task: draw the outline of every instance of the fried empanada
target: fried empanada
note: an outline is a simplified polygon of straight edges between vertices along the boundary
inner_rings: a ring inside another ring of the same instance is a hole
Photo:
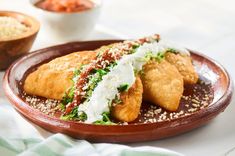
[[[192,63],[192,60],[190,56],[186,55],[176,54],[168,52],[165,55],[165,59],[170,63],[175,66],[183,77],[184,83],[185,84],[196,84],[198,80],[198,74],[196,72]]]
[[[133,121],[137,118],[139,114],[142,101],[143,87],[141,80],[139,77],[136,77],[136,81],[135,82],[132,86],[127,92],[122,92],[120,96],[122,103],[118,104],[115,104],[112,108],[111,113],[113,117],[121,121],[129,122]]]
[[[47,98],[61,100],[63,97],[65,93],[72,85],[73,72],[74,70],[79,68],[80,66],[84,64],[88,64],[91,60],[95,58],[96,54],[95,52],[91,51],[84,51],[82,52],[77,52],[69,54],[65,56],[60,57],[53,60],[48,63],[44,64],[37,69],[37,70],[28,75],[24,83],[24,89],[27,94],[45,97]]]
[[[183,84],[183,78],[176,68],[165,60],[163,60],[159,62],[155,61],[151,61],[145,65],[144,65],[143,69],[143,73],[141,77],[143,85],[144,90],[143,95],[144,100],[151,102],[164,108],[167,110],[172,111],[176,111],[178,108],[182,94],[184,89]]]

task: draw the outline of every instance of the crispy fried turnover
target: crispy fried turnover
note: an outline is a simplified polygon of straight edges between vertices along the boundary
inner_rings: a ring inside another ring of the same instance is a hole
[[[184,54],[183,52],[179,53],[169,52],[169,45],[159,42],[159,38],[154,37],[150,38],[146,38],[135,41],[129,41],[107,45],[93,51],[89,51],[77,52],[57,58],[41,66],[35,71],[28,75],[24,83],[24,89],[27,94],[65,101],[64,105],[66,109],[64,116],[68,119],[73,119],[80,120],[85,122],[92,123],[97,121],[106,122],[110,112],[113,118],[123,122],[131,122],[138,118],[140,111],[142,100],[148,101],[161,107],[169,111],[177,111],[184,89],[184,84],[195,84],[198,80],[198,75],[195,70],[190,56]],[[74,79],[74,84],[72,80],[74,76],[74,70],[79,68],[83,65],[87,65]],[[125,84],[127,87],[134,84],[126,91],[120,91],[117,87],[121,84]],[[134,73],[141,73],[141,76],[136,76],[136,80]],[[110,110],[110,101],[114,102]],[[112,82],[117,82],[116,86]],[[99,118],[103,115],[103,120]],[[64,96],[67,91],[66,97]]]
[[[135,82],[130,89],[126,92],[122,92],[120,97],[122,102],[123,103],[117,104],[115,104],[113,108],[111,113],[113,117],[121,121],[130,122],[136,119],[137,118],[140,111],[141,104],[142,102],[143,86],[140,78],[138,77],[136,77],[136,81]]]
[[[61,100],[64,94],[72,85],[73,72],[75,69],[80,67],[81,65],[89,63],[91,60],[95,58],[96,54],[95,52],[91,51],[84,51],[82,52],[77,52],[61,57],[55,59],[41,66],[35,71],[28,75],[28,76],[25,81],[24,85],[24,89],[27,94],[35,95],[53,99]]]
[[[183,77],[184,83],[185,84],[193,84],[197,83],[198,79],[198,75],[195,70],[192,63],[191,57],[186,55],[176,54],[168,52],[168,53],[165,54],[165,59],[170,63],[175,66]]]
[[[183,93],[183,78],[176,68],[165,60],[160,61],[162,62],[152,61],[150,62],[145,65],[143,69],[144,73],[141,77],[143,85],[144,91],[143,96],[144,100],[151,102],[157,105],[159,105],[167,110],[172,111],[176,111],[179,105],[180,100]]]

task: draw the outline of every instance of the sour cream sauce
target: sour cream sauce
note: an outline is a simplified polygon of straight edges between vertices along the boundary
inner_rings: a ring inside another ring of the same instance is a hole
[[[135,81],[135,75],[134,70],[139,71],[142,69],[143,65],[147,63],[144,58],[146,54],[150,52],[154,55],[164,52],[170,48],[174,49],[184,55],[189,55],[189,52],[184,48],[175,45],[169,42],[163,41],[159,41],[161,42],[146,43],[141,46],[137,49],[135,53],[123,56],[117,63],[117,64],[108,74],[104,76],[101,82],[97,86],[94,90],[91,97],[89,101],[84,102],[84,103],[79,105],[78,110],[79,112],[83,112],[87,114],[87,119],[84,123],[92,123],[103,118],[102,113],[106,112],[110,112],[109,102],[113,100],[118,93],[118,87],[123,84],[128,84],[129,87],[133,85]]]

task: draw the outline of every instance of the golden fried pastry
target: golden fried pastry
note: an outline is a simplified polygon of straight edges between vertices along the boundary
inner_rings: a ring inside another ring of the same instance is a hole
[[[65,93],[72,85],[73,72],[75,69],[80,67],[81,65],[89,63],[91,60],[95,58],[96,54],[95,52],[91,51],[85,51],[81,52],[77,52],[61,57],[55,59],[41,66],[35,71],[30,74],[29,74],[24,83],[24,89],[27,94],[35,95],[53,99],[61,100]]]
[[[123,122],[131,122],[137,119],[140,112],[141,104],[143,99],[159,106],[169,111],[176,111],[179,106],[180,100],[183,94],[184,84],[193,84],[197,82],[198,76],[194,69],[190,56],[184,55],[184,50],[178,54],[170,53],[171,45],[163,42],[159,43],[159,35],[152,36],[132,41],[126,41],[103,46],[93,51],[76,52],[62,57],[57,58],[41,66],[35,71],[28,75],[24,83],[24,89],[27,94],[39,96],[47,98],[60,100],[65,109],[61,117],[64,120],[72,120],[81,121],[86,123],[105,124],[110,124],[113,118]],[[87,66],[74,75],[77,77],[73,79],[75,69],[79,69],[83,64]],[[137,73],[141,73],[141,76],[137,75]]]
[[[151,102],[164,108],[167,110],[172,111],[176,111],[178,108],[182,94],[184,89],[183,84],[183,78],[176,68],[165,60],[160,61],[162,62],[152,61],[143,66],[143,73],[141,77],[143,85],[144,91],[143,96],[144,100]]]
[[[184,83],[185,84],[193,84],[197,83],[198,79],[198,75],[195,70],[192,63],[191,57],[186,55],[176,54],[168,52],[165,55],[165,59],[170,63],[175,66],[183,77]]]
[[[139,114],[142,101],[143,87],[141,80],[139,77],[136,77],[136,81],[135,82],[130,89],[126,92],[122,92],[120,98],[122,102],[123,103],[117,104],[112,108],[111,112],[113,117],[121,121],[129,122],[133,121],[137,118]]]

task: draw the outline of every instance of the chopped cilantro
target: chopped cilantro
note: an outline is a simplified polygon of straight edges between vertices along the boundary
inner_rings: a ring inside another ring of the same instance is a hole
[[[134,69],[134,75],[137,76],[139,72],[137,69]]]
[[[90,78],[88,80],[88,84],[87,84],[88,86],[86,90],[86,93],[85,98],[87,99],[91,96],[93,91],[98,84],[98,82],[99,82],[101,81],[103,76],[107,74],[107,71],[106,71],[102,69],[94,69],[94,74],[90,76]]]
[[[117,65],[117,62],[114,62],[112,63],[104,69],[108,70],[106,71],[111,71],[112,68]]]
[[[172,53],[177,54],[179,53],[176,49],[170,48],[165,51]]]
[[[140,47],[140,45],[138,44],[134,44],[132,47],[132,49],[136,49]]]
[[[144,74],[144,70],[140,70],[139,73],[142,77]]]
[[[87,118],[87,114],[86,116],[85,112],[78,112],[78,107],[75,107],[69,114],[61,116],[60,119],[65,120],[76,120],[85,121]]]
[[[129,53],[130,54],[131,54],[135,53],[140,46],[141,45],[136,45],[138,44],[134,45],[133,44],[132,49]]]
[[[87,120],[87,116],[85,112],[78,112],[78,116],[79,120],[83,121]]]
[[[98,120],[94,122],[94,124],[99,125],[115,125],[115,123],[113,123],[110,119],[110,113],[109,112],[106,112],[102,113],[103,118],[101,119],[103,120]]]
[[[146,53],[144,59],[146,62],[150,61],[152,59],[153,55],[154,54],[150,51]]]
[[[122,103],[122,101],[120,97],[121,96],[115,95],[115,97],[112,101],[112,103],[118,104]]]
[[[95,69],[95,73],[96,72],[101,76],[108,74],[106,73],[108,72],[103,69]]]
[[[82,65],[81,66],[79,69],[75,69],[73,73],[73,75],[74,73],[73,78],[75,78],[80,75],[80,74],[84,68],[86,66],[84,64]]]
[[[164,59],[165,55],[164,57],[164,52],[157,53],[155,56],[151,51],[147,53],[146,54],[144,58],[145,61],[147,62],[151,60],[154,60],[159,62],[163,60],[161,59]]]
[[[76,76],[80,74],[81,73],[81,69],[75,69],[74,72],[74,76]]]
[[[62,103],[61,102],[59,106],[60,108],[60,109],[64,111],[66,108],[64,104]]]
[[[162,61],[160,60],[164,59],[164,53],[160,52],[161,53],[157,53],[157,55],[153,58],[157,61]]]
[[[74,93],[75,88],[73,87],[72,87],[67,91],[69,92],[66,92],[62,99],[61,103],[62,101],[62,105],[63,103],[65,105],[73,101]]]
[[[121,85],[117,88],[119,92],[123,92],[128,90],[129,85],[127,84],[123,84]]]
[[[134,72],[135,76],[140,75],[140,76],[144,75],[144,70],[142,69],[140,70],[134,69]]]
[[[61,116],[60,119],[65,120],[74,120],[78,119],[78,110],[76,106],[69,114]]]

